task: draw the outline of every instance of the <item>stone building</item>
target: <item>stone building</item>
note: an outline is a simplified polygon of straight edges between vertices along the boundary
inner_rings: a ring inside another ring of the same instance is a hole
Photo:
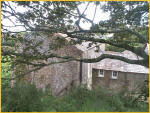
[[[129,64],[122,61],[109,59],[105,59],[101,61],[96,63],[85,63],[81,62],[73,61],[62,63],[55,64],[47,66],[37,71],[30,73],[30,75],[26,75],[25,77],[29,82],[34,83],[35,83],[37,88],[42,88],[44,92],[47,86],[51,89],[51,93],[56,95],[60,95],[64,93],[66,91],[72,86],[86,85],[88,89],[92,89],[92,88],[100,86],[105,87],[109,87],[118,90],[123,88],[121,87],[126,87],[130,90],[132,90],[136,87],[137,83],[142,84],[146,80],[148,80],[149,74],[149,69],[143,66],[133,64]],[[69,38],[66,38],[67,42],[64,46],[54,51],[55,50],[50,50],[50,46],[52,41],[51,38],[46,38],[43,36],[36,36],[31,33],[24,38],[28,41],[35,42],[31,44],[33,45],[36,44],[41,41],[43,43],[36,47],[38,52],[41,54],[47,54],[52,51],[57,54],[63,56],[72,56],[78,58],[95,58],[99,56],[104,53],[118,55],[126,57],[130,59],[141,59],[133,53],[129,51],[125,51],[120,53],[119,52],[105,51],[105,44],[101,44],[93,45],[89,48],[89,42],[82,42],[82,44],[72,45],[68,43],[70,40]],[[60,58],[49,58],[46,63],[57,62],[59,62],[63,60]],[[20,52],[24,52],[24,51],[28,44],[23,43],[20,47]],[[66,35],[57,33],[59,34],[55,34],[55,37],[66,37]],[[31,66],[27,66],[28,70],[32,69],[33,67]],[[30,50],[28,52],[34,53],[34,51]]]
[[[92,71],[92,87],[96,87],[99,85],[103,87],[108,87],[112,89],[118,90],[118,91],[124,88],[128,89],[129,91],[133,91],[137,90],[140,86],[142,86],[145,81],[148,80],[149,80],[149,69],[143,66],[138,65],[134,64],[129,64],[119,60],[109,59],[105,59],[100,62],[92,64],[91,63]],[[104,53],[111,54],[121,56],[123,56],[130,59],[137,59],[137,56],[133,53],[129,51],[125,51],[120,53],[118,52],[107,51]]]

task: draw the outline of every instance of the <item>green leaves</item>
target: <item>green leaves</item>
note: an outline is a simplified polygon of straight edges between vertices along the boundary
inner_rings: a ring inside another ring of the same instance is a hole
[[[111,2],[106,2],[106,3],[102,8],[104,11],[109,12],[111,13],[111,17],[110,21],[113,22],[115,22],[115,25],[113,26],[120,24],[118,25],[122,24],[137,25],[141,25],[141,20],[145,18],[142,17],[144,16],[148,17],[149,7],[149,3],[147,1],[139,2],[128,2],[130,1],[124,2],[113,1]],[[146,23],[145,21],[145,25],[147,25]],[[147,21],[149,20],[144,20]]]
[[[31,2],[29,1],[16,1],[17,4],[25,7],[30,5]]]

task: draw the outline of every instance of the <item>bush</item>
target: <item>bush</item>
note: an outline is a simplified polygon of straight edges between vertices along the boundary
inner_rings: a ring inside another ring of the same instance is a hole
[[[36,87],[34,86],[36,85],[33,85],[25,83],[17,83],[14,87],[9,89],[6,91],[5,92],[5,100],[1,101],[3,102],[3,108],[2,110],[6,112],[6,111],[9,112],[18,112],[23,111],[27,112],[36,111],[40,111],[42,110],[41,101],[42,92],[38,91]],[[2,98],[4,97],[3,95]]]
[[[144,97],[144,101],[146,101],[149,96],[149,81],[147,80],[145,80],[145,82],[143,86],[141,88],[140,97],[144,96],[142,97]]]
[[[116,93],[113,91],[107,88],[103,89],[104,88],[99,88],[92,90],[91,91],[84,88],[72,88],[69,93],[64,96],[56,97],[57,96],[52,96],[49,90],[48,90],[44,93],[41,92],[36,89],[35,85],[29,85],[25,83],[23,84],[16,84],[16,86],[6,91],[5,96],[6,96],[5,101],[2,101],[2,111],[23,111],[30,112],[34,111],[51,112],[107,112],[132,112],[136,112],[140,111],[141,112],[148,111],[148,104],[141,102],[134,101],[135,99],[134,97],[127,94],[125,95],[122,93]]]
[[[61,97],[56,97],[52,96],[46,97],[45,98],[43,102],[45,105],[44,111],[51,112],[49,111],[56,112],[107,112],[116,112],[135,111],[148,111],[148,107],[147,104],[142,103],[138,104],[135,104],[133,100],[135,100],[136,99],[130,96],[124,96],[124,95],[119,93],[115,93],[114,91],[107,88],[103,89],[104,88],[98,88],[90,91],[84,88],[72,88],[69,94]]]
[[[11,78],[12,73],[11,69],[12,71],[11,66],[11,62],[7,62],[5,63],[1,63],[2,68],[1,72],[3,73],[1,73],[2,83],[1,81],[2,88],[8,88],[10,86],[9,82],[10,84],[10,80],[7,78]],[[10,59],[6,57],[4,57],[6,58],[2,57],[2,59]]]

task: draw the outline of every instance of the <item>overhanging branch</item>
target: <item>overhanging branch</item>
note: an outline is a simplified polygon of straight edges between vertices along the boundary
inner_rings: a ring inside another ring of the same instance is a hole
[[[114,55],[107,54],[103,54],[96,58],[84,59],[86,58],[76,58],[72,56],[62,56],[55,54],[46,55],[34,56],[30,54],[27,54],[23,53],[25,54],[17,53],[10,53],[16,56],[20,56],[24,59],[33,58],[31,59],[38,60],[46,60],[50,58],[57,58],[69,60],[73,61],[71,60],[77,61],[81,61],[85,63],[95,63],[100,61],[106,58],[115,59],[120,60],[126,62],[130,64],[135,64],[142,65],[148,67],[149,67],[149,65],[144,59],[140,60],[134,60],[126,58],[126,57]],[[41,65],[44,66],[47,66],[47,64],[43,64],[43,62]],[[10,52],[7,52],[7,54],[5,52],[5,56],[6,55],[10,55],[8,53]],[[39,65],[40,65],[40,64],[36,64],[34,64],[38,66]],[[4,50],[2,53],[3,56],[4,52]],[[22,63],[25,63],[25,61],[23,62],[22,60]]]
[[[127,32],[138,37],[141,43],[145,43],[146,42],[145,37],[144,37],[140,34],[139,33],[128,28],[124,28],[122,29],[108,30],[104,29],[106,30],[102,29],[98,29],[94,30],[96,29],[92,30],[82,30],[70,32],[66,32],[66,34],[70,34],[83,33],[118,33]]]

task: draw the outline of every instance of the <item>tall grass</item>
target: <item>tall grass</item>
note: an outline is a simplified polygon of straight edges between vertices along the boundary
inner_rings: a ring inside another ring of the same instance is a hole
[[[72,88],[68,94],[64,96],[58,97],[50,95],[50,91],[48,90],[44,93],[39,90],[34,86],[36,85],[32,85],[25,83],[22,84],[18,83],[15,87],[8,89],[10,90],[5,91],[5,94],[2,94],[2,98],[6,98],[2,100],[2,111],[6,111],[5,112],[9,111],[14,112],[18,111],[27,112],[40,112],[38,111],[47,112],[134,112],[148,112],[148,104],[143,102],[134,101],[135,99],[136,98],[126,95],[126,96],[122,93],[116,93],[111,90],[107,89],[98,88],[91,91],[88,90],[84,88]]]
[[[42,109],[42,105],[41,107],[42,103],[41,102],[42,92],[37,90],[38,89],[34,86],[36,85],[30,85],[26,83],[18,83],[12,88],[10,88],[5,91],[2,92],[2,109],[3,107],[2,111],[15,112],[19,112],[24,111],[28,112],[35,111],[41,111]]]

